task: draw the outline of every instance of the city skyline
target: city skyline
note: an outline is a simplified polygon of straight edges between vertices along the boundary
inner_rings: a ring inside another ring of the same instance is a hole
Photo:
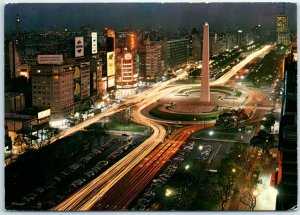
[[[249,31],[257,25],[262,25],[262,31],[274,31],[276,24],[276,16],[284,10],[289,18],[288,25],[292,32],[296,32],[296,8],[294,3],[257,3],[241,3],[166,3],[75,3],[31,3],[7,4],[4,9],[5,15],[5,32],[7,33],[15,29],[15,18],[18,13],[21,19],[20,26],[22,30],[30,31],[61,30],[65,28],[78,29],[82,26],[88,25],[97,29],[105,27],[109,27],[117,29],[131,29],[147,27],[158,27],[170,29],[190,29],[195,28],[200,29],[202,24],[206,21],[209,22],[212,29],[220,31],[231,31],[237,28]],[[172,17],[172,22],[168,22],[170,17]],[[178,14],[174,17],[172,14]]]
[[[70,3],[7,4],[4,9],[5,14],[4,49],[4,133],[5,189],[4,206],[7,211],[216,211],[276,211],[297,209],[298,188],[297,131],[297,60],[296,3],[279,3]]]

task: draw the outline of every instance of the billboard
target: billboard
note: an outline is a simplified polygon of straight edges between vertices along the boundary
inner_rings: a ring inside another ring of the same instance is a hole
[[[131,53],[127,53],[124,55],[124,59],[127,60],[132,60],[132,54]]]
[[[136,48],[136,36],[134,32],[130,32],[132,33],[129,33],[129,44],[130,50],[132,50]]]
[[[48,110],[43,110],[45,111],[38,112],[38,119],[41,119],[47,117],[51,115],[51,109],[46,109]]]
[[[92,54],[96,54],[97,52],[97,32],[93,32],[91,33],[92,47]]]
[[[84,38],[82,37],[75,37],[75,57],[83,57],[84,55]]]
[[[112,77],[108,77],[108,87],[107,85],[108,88],[116,86],[115,85],[115,78],[113,75]]]
[[[107,52],[107,76],[111,76],[115,75],[115,53],[113,52]]]
[[[37,62],[38,60],[38,64],[52,64],[59,65],[63,64],[63,55],[38,55]]]

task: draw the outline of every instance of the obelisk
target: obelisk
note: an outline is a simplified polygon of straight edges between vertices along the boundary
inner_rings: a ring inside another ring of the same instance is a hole
[[[203,35],[202,62],[202,69],[201,88],[201,99],[200,97],[201,102],[210,102],[210,90],[209,81],[210,77],[209,62],[209,26],[207,22],[206,22],[203,28]]]

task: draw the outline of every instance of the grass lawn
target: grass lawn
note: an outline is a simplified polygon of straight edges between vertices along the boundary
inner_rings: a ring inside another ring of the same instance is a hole
[[[125,123],[120,121],[112,121],[107,124],[107,130],[122,131],[124,131],[124,127],[125,127],[125,131],[134,132],[144,132],[147,128],[147,127],[131,123],[128,124],[127,120]]]
[[[210,114],[202,115],[184,114],[177,114],[173,113],[163,112],[159,110],[160,106],[156,106],[155,108],[151,109],[149,113],[153,116],[162,119],[180,121],[195,121],[193,120],[200,121],[206,121],[213,120],[217,118],[219,114],[219,112],[212,113]]]

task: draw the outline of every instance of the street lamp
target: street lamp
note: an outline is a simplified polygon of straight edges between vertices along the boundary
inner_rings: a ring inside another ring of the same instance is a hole
[[[257,189],[253,190],[252,194],[253,194],[254,197],[257,197],[259,193]]]
[[[200,151],[204,150],[203,149],[203,145],[200,145],[199,148]]]
[[[185,167],[185,170],[188,170],[190,167],[191,166],[187,164]]]
[[[174,192],[170,189],[166,189],[165,195],[166,197],[170,197],[173,193]]]
[[[236,171],[235,167],[234,169],[233,167],[232,172],[235,173]]]
[[[212,136],[214,133],[214,131],[209,131],[209,135]]]

